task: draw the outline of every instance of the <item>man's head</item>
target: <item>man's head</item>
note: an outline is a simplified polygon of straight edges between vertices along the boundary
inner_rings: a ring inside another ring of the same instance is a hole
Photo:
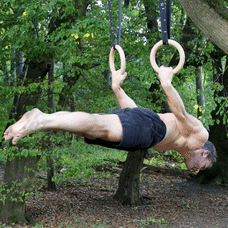
[[[217,155],[216,150],[213,144],[209,141],[207,141],[202,148],[195,150],[193,153],[189,153],[187,157],[186,159],[185,157],[185,162],[188,169],[192,170],[197,173],[201,170],[208,168],[211,168],[214,162],[215,164],[217,157]]]

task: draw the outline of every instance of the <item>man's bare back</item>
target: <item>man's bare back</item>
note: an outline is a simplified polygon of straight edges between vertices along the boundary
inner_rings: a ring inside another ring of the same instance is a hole
[[[174,150],[178,151],[181,155],[191,152],[197,149],[202,148],[205,143],[208,139],[209,134],[200,121],[192,115],[188,114],[188,118],[195,122],[196,126],[190,126],[193,128],[189,128],[189,125],[184,122],[184,123],[179,122],[173,113],[166,113],[164,114],[158,114],[161,119],[165,124],[167,128],[167,130],[165,138],[159,143],[155,146],[154,145],[153,149],[160,152],[168,150]],[[188,133],[189,134],[183,134],[187,129]],[[185,128],[185,131],[183,131],[183,128]]]

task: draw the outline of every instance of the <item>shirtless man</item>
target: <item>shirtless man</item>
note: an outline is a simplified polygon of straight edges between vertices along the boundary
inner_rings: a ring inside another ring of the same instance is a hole
[[[129,97],[120,86],[123,82],[127,74],[121,75],[118,71],[113,74],[112,79],[112,89],[116,97],[121,109],[105,115],[95,114],[91,114],[83,112],[64,112],[62,111],[51,114],[46,114],[37,109],[25,113],[21,119],[6,130],[4,134],[5,141],[12,139],[12,143],[16,144],[19,139],[38,130],[49,129],[66,131],[85,137],[85,142],[123,150],[132,151],[151,148],[160,152],[167,150],[176,150],[182,155],[185,161],[187,168],[197,173],[201,170],[212,166],[212,163],[216,161],[216,152],[213,144],[208,141],[209,134],[198,119],[187,113],[182,100],[175,88],[171,84],[173,76],[172,68],[162,67],[159,70],[159,80],[167,98],[168,104],[172,113],[157,114],[148,109],[138,108],[134,101]]]

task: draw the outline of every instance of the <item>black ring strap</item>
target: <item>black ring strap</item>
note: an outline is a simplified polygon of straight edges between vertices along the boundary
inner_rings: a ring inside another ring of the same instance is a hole
[[[159,0],[159,5],[161,21],[161,25],[163,45],[167,45],[168,43],[168,39],[170,39],[170,28],[171,14],[171,10],[172,0],[167,0],[166,3],[166,7],[164,1],[165,0]]]
[[[111,31],[112,45],[115,50],[115,42],[114,29],[112,15],[111,6],[111,2],[112,1],[108,0],[108,5],[109,15]],[[118,29],[117,44],[120,45],[121,28],[121,24],[122,8],[122,0],[119,0],[119,16]],[[125,7],[129,5],[129,0],[125,0],[124,4],[124,8]]]

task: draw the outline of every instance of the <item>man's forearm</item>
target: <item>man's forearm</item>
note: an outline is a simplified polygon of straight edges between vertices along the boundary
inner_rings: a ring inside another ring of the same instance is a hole
[[[185,118],[186,112],[184,104],[180,96],[177,91],[170,82],[166,84],[162,84],[162,87],[166,95],[168,104],[171,111],[177,118]]]
[[[134,101],[130,98],[120,86],[112,88],[113,91],[116,97],[119,104],[120,108],[132,108],[137,107],[137,106]]]

